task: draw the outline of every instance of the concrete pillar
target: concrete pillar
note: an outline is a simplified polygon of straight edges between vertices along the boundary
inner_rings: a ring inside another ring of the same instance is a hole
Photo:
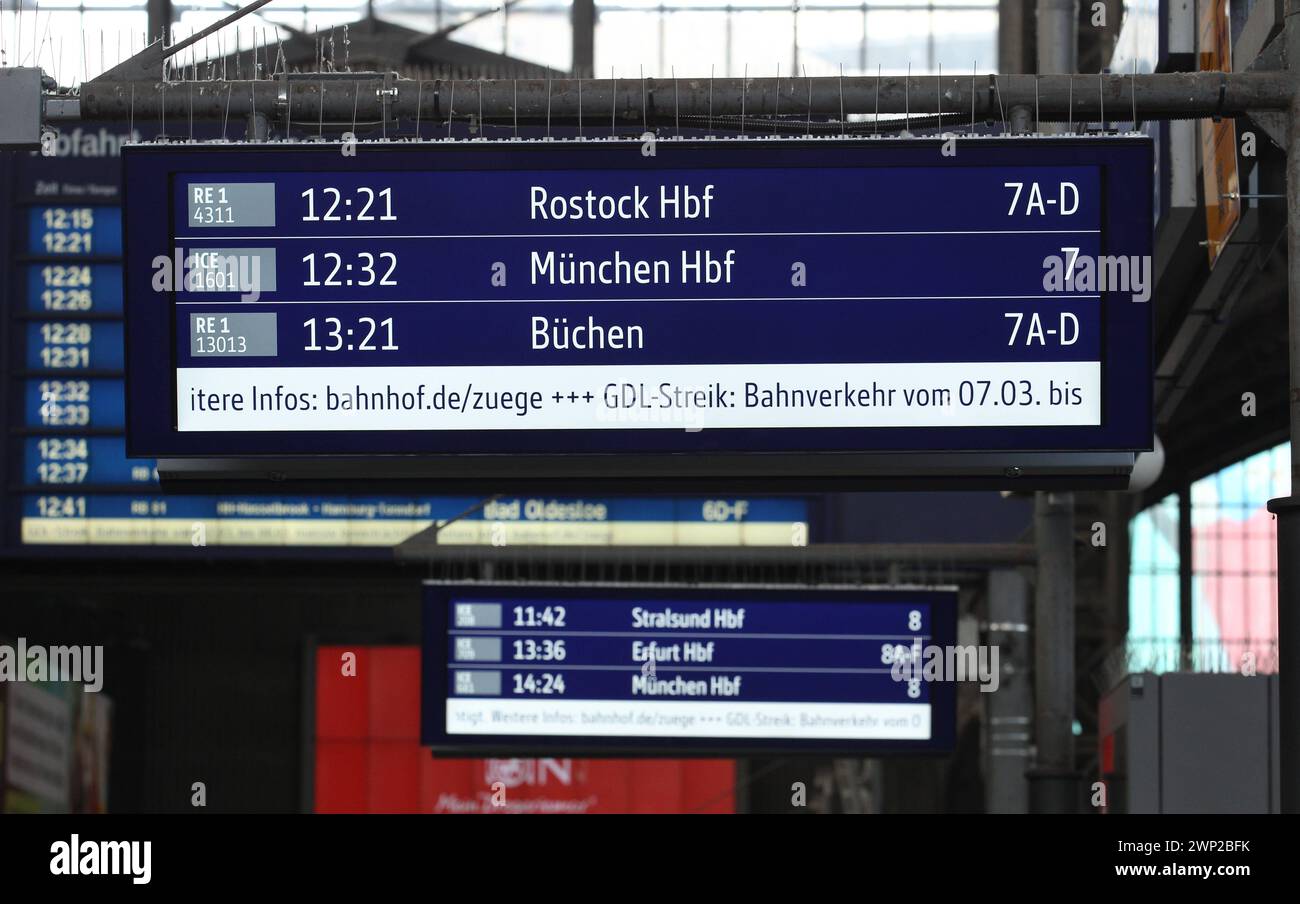
[[[1079,798],[1074,760],[1075,620],[1074,494],[1042,491],[1036,495],[1035,534],[1038,562],[1034,631],[1035,736],[1036,764],[1031,776],[1032,809],[1036,812],[1074,812]]]
[[[1033,691],[1029,634],[1029,590],[1026,576],[1014,569],[990,571],[988,578],[988,624],[985,642],[999,649],[999,682],[997,691],[983,695],[985,706],[985,770],[986,810],[991,813],[1029,813],[1029,786],[1026,774],[1032,763],[1032,729]]]

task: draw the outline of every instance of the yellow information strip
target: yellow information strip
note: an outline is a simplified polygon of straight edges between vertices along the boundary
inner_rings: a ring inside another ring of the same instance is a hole
[[[285,547],[391,547],[432,526],[432,520],[413,520],[228,518],[200,520],[177,518],[46,517],[28,516],[21,520],[21,541],[28,545]],[[514,522],[467,520],[448,524],[439,535],[440,545],[529,546],[787,546],[807,544],[807,521],[775,522]]]

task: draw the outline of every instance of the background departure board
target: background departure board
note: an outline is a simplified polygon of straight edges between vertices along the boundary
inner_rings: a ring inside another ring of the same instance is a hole
[[[4,249],[0,354],[0,413],[7,435],[2,451],[5,492],[0,502],[0,536],[8,553],[114,547],[152,548],[161,553],[199,546],[217,549],[327,548],[352,547],[371,550],[376,556],[437,520],[452,519],[481,500],[482,496],[227,496],[162,494],[153,459],[127,458],[125,435],[123,248],[120,147],[128,131],[120,124],[64,126],[55,157],[30,153],[0,153],[0,248]],[[502,498],[444,530],[439,542],[456,544],[731,545],[808,543],[809,502],[805,499],[514,497]],[[165,387],[159,387],[159,402],[167,406]]]
[[[422,741],[441,753],[488,752],[539,753],[551,749],[687,750],[725,754],[757,750],[946,750],[953,744],[955,685],[894,673],[895,658],[954,643],[956,591],[893,588],[832,591],[780,588],[735,590],[664,588],[462,587],[428,584],[425,589],[422,714]]]

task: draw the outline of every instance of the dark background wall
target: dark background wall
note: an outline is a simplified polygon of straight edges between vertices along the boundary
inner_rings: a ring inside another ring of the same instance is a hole
[[[40,563],[0,562],[0,637],[44,644],[104,645],[104,692],[114,703],[109,807],[114,812],[192,812],[192,784],[205,782],[208,812],[272,813],[300,811],[311,750],[304,747],[304,701],[312,686],[303,660],[310,643],[418,644],[421,580],[428,575],[424,568],[383,563],[266,561],[110,562],[84,560]],[[886,764],[885,781],[893,789],[882,802],[888,811],[941,812],[948,808],[944,788],[953,766],[949,758],[928,757],[914,763],[901,758]],[[811,785],[814,774],[831,766],[825,759],[795,757],[781,762],[751,761],[754,778],[745,799],[756,812],[790,812],[790,783],[796,778]]]
[[[214,562],[128,564],[81,561],[46,565],[0,563],[0,635],[43,644],[104,644],[104,691],[114,702],[110,803],[112,811],[189,812],[193,781],[206,782],[208,811],[281,812],[298,810],[301,804],[303,667],[304,644],[314,635],[323,642],[418,643],[421,570],[387,565]]]

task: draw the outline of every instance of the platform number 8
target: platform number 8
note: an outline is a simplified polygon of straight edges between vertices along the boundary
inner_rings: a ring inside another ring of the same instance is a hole
[[[922,626],[922,618],[921,613],[917,610],[913,610],[909,612],[908,619],[908,629],[914,631],[920,630]]]

